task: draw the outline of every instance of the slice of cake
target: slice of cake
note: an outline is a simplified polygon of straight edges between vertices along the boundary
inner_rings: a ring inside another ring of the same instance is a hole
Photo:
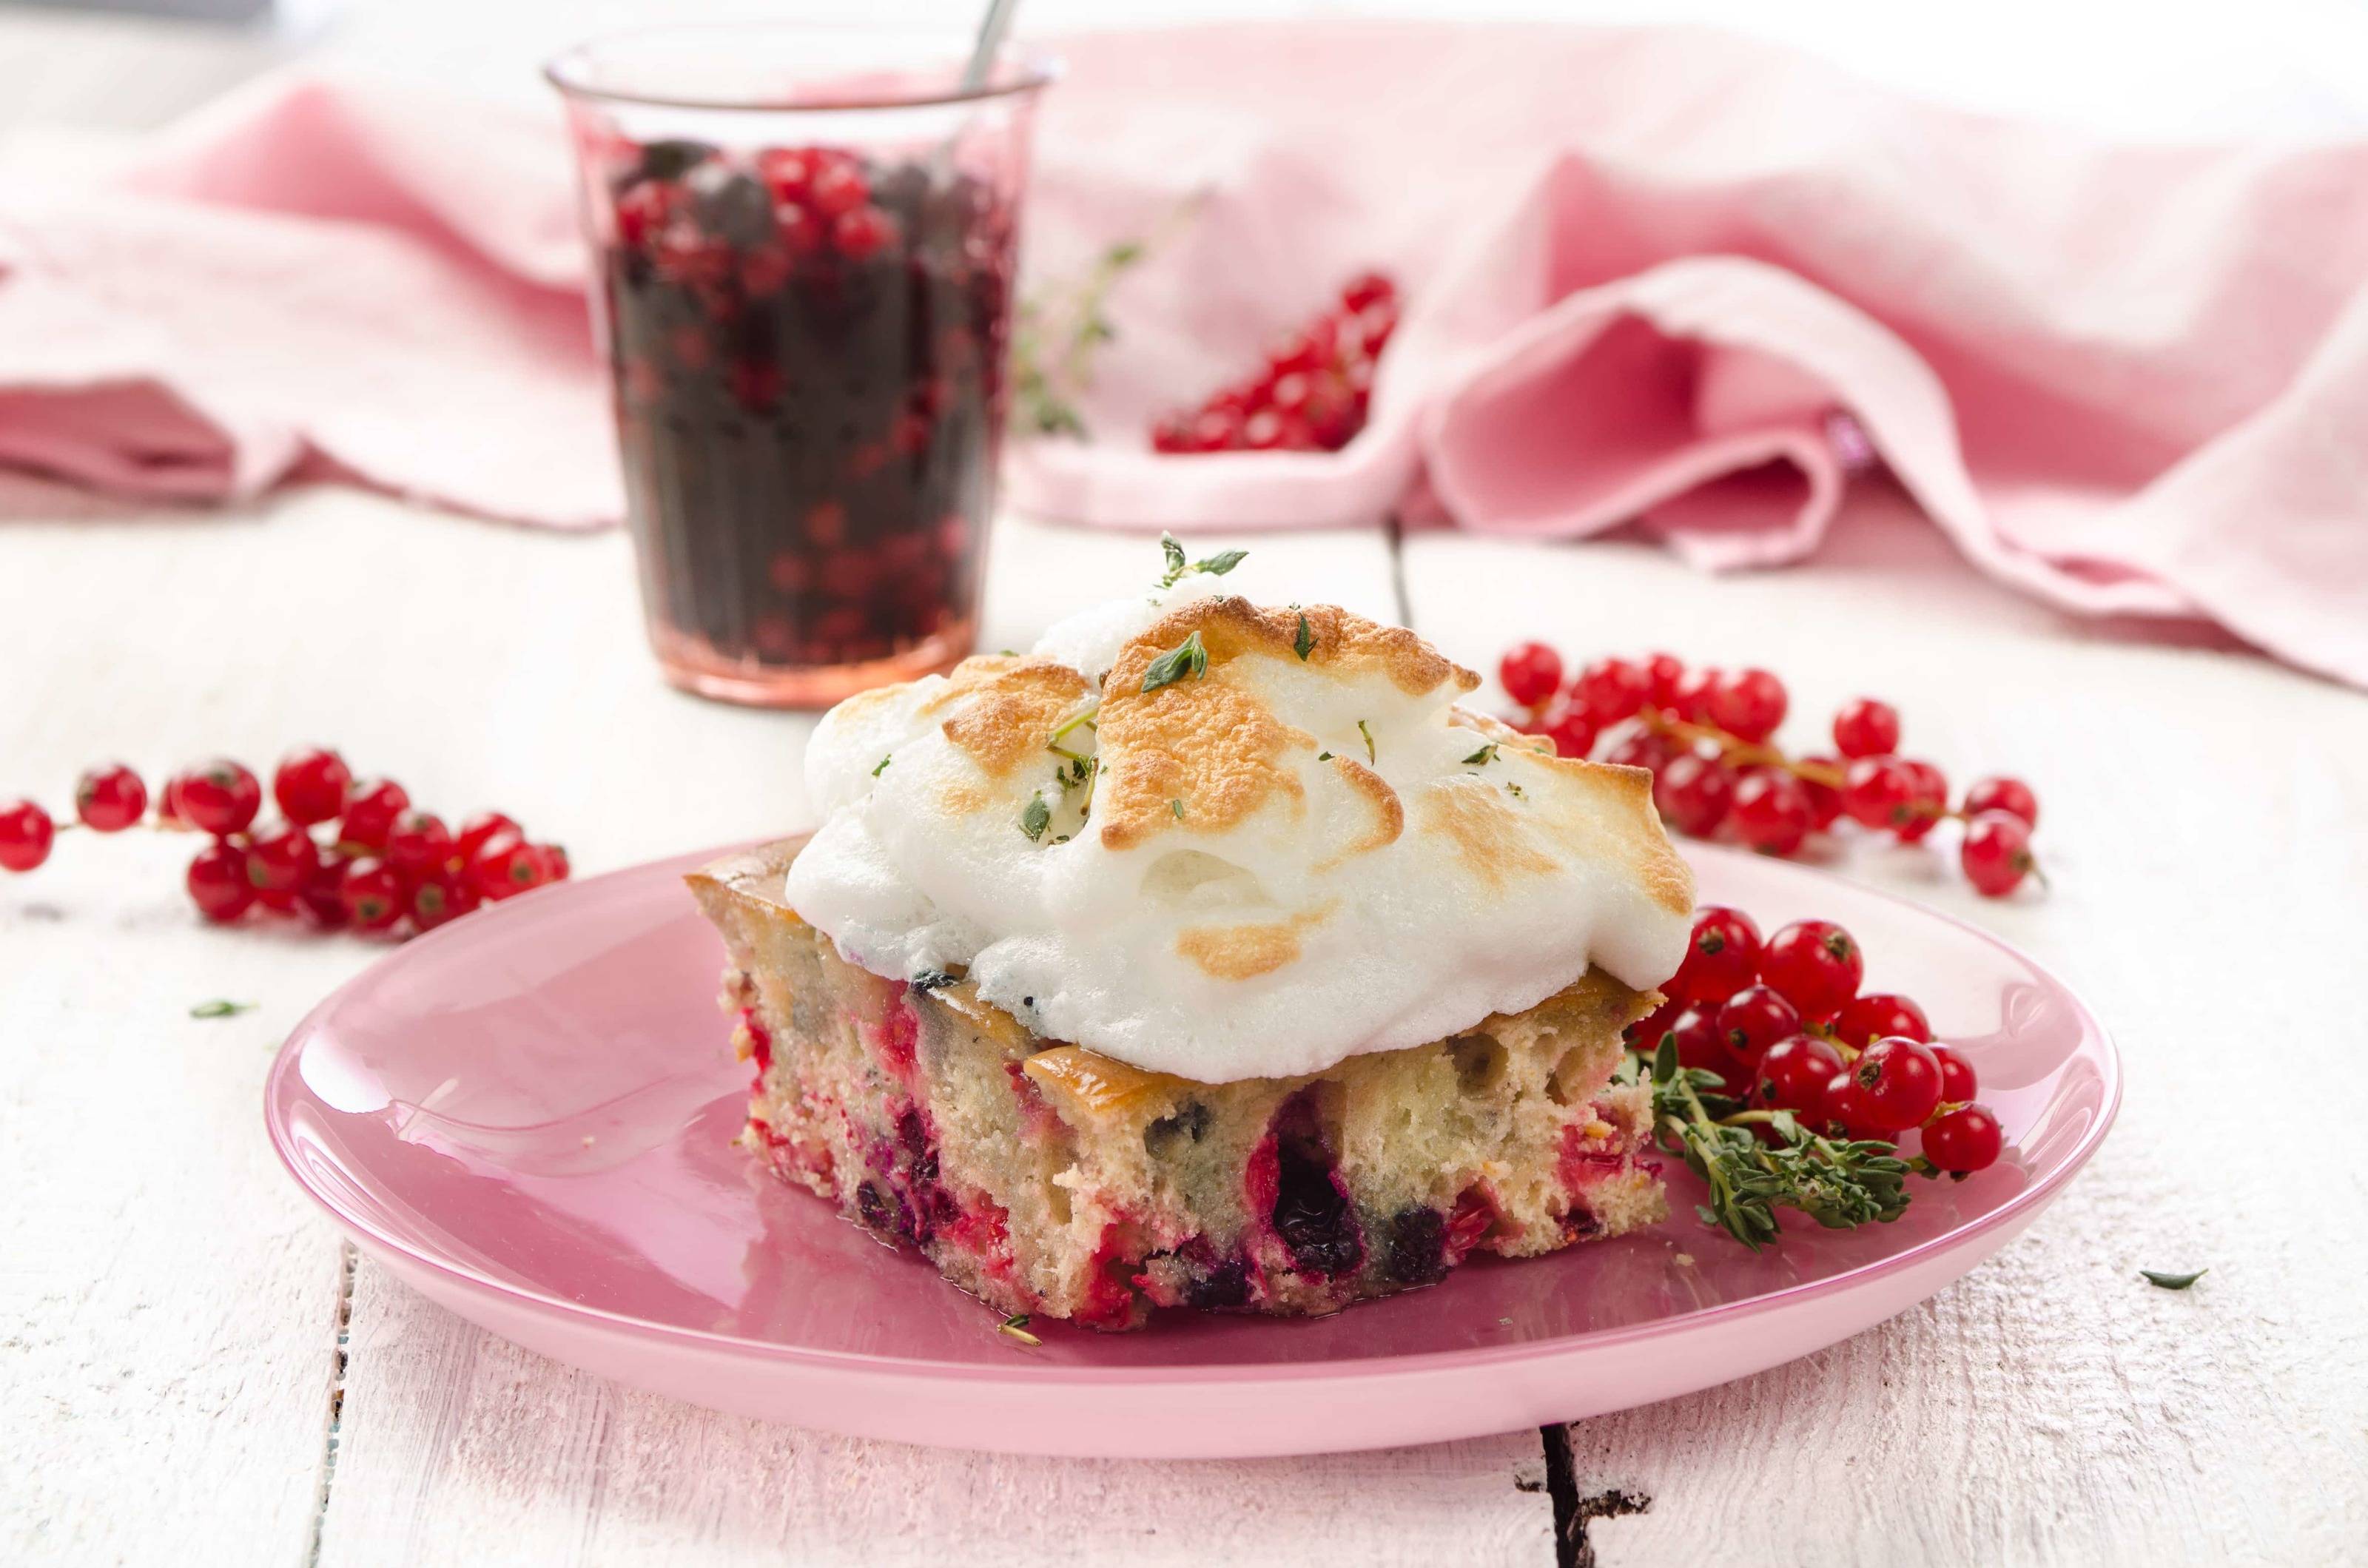
[[[1645,772],[1560,759],[1454,700],[1478,683],[1411,634],[1329,608],[1259,609],[1189,574],[1151,597],[1102,608],[1053,629],[1031,655],[971,659],[952,674],[856,697],[826,716],[808,752],[809,791],[826,819],[817,834],[709,867],[690,882],[730,952],[723,995],[757,1067],[746,1143],[886,1241],[917,1246],[953,1281],[998,1309],[1130,1328],[1154,1305],[1307,1314],[1437,1279],[1477,1251],[1526,1257],[1660,1218],[1644,1088],[1612,1084],[1625,1025],[1650,1010],[1686,943],[1691,880],[1659,829]]]

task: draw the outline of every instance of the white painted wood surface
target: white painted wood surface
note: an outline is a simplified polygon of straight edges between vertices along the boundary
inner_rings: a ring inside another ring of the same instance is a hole
[[[1935,1301],[1808,1361],[1652,1409],[1586,1422],[1569,1435],[1582,1498],[1650,1499],[1592,1519],[1584,1549],[1603,1564],[2340,1562],[2368,1558],[2368,1187],[2350,1153],[2368,1042],[2357,998],[2368,950],[2368,699],[2218,649],[2071,621],[1987,587],[1890,502],[1857,506],[1835,549],[1816,565],[1777,575],[1702,579],[1639,546],[1550,548],[1419,534],[1397,553],[1414,623],[1483,667],[1509,637],[1547,634],[1576,652],[1666,647],[1781,670],[1809,710],[1863,688],[1894,697],[1912,741],[1953,771],[2012,768],[2041,788],[2051,896],[1985,904],[1923,851],[1859,852],[1841,869],[1929,900],[2029,947],[2089,994],[2123,1044],[2130,1087],[2120,1126],[2092,1167],[2032,1232]],[[692,1410],[560,1366],[495,1341],[363,1265],[279,1172],[259,1128],[269,1051],[309,1004],[378,950],[351,939],[204,930],[178,888],[187,846],[145,835],[63,844],[34,879],[0,879],[0,1562],[1546,1563],[1555,1559],[1536,1433],[1380,1454],[1225,1465],[1084,1464],[968,1456],[825,1437]],[[224,750],[263,763],[299,741],[324,740],[462,813],[501,804],[564,840],[586,871],[797,821],[803,722],[679,698],[658,685],[633,633],[624,543],[485,527],[339,490],[286,496],[249,513],[135,513],[15,480],[0,521],[0,789],[60,800],[79,766],[119,754],[150,770]],[[1143,541],[1007,524],[996,541],[988,643],[1014,642],[1082,599],[1133,583]],[[159,65],[135,28],[16,119],[129,124],[103,93],[151,103],[170,81],[237,73],[211,42],[157,46],[203,65]],[[1391,550],[1376,534],[1255,540],[1258,587],[1389,609]],[[10,22],[0,78],[28,81],[23,43],[81,24]],[[2214,1271],[2183,1295],[2153,1290],[2138,1267]],[[214,995],[258,1009],[229,1020],[188,1017]]]

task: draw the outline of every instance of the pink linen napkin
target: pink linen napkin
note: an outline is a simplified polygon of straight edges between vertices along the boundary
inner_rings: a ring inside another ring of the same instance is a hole
[[[1031,271],[1049,277],[1200,197],[1195,218],[1113,297],[1120,338],[1084,411],[1099,440],[1021,445],[1008,460],[1008,500],[1037,514],[1125,527],[1294,526],[1368,520],[1418,497],[1465,528],[1576,537],[1638,519],[1705,567],[1771,565],[1813,552],[1858,466],[1879,460],[1979,569],[2074,611],[2209,618],[2294,663],[2368,686],[2368,473],[2353,453],[2368,402],[2368,145],[2135,148],[1922,106],[1774,47],[1691,30],[1310,24],[1070,39],[1070,75],[1047,99],[1030,217]],[[309,464],[491,516],[574,525],[610,518],[619,506],[602,397],[582,319],[569,179],[554,118],[510,117],[356,77],[261,83],[178,131],[118,191],[0,188],[0,458],[114,488],[188,497],[249,494]],[[1380,369],[1371,426],[1342,454],[1154,457],[1141,440],[1147,418],[1234,378],[1351,273],[1377,264],[1398,278],[1408,310]]]

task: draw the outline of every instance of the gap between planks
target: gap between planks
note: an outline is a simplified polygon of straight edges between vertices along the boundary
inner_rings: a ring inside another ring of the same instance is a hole
[[[333,1350],[314,1515],[304,1568],[317,1568],[322,1553],[325,1525],[337,1461],[359,1252],[352,1242],[339,1238],[339,1278],[333,1315]],[[1565,1442],[1565,1463],[1569,1446]]]

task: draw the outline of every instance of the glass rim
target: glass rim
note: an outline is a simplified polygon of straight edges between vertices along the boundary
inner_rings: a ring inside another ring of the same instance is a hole
[[[845,39],[918,40],[942,36],[966,57],[972,39],[951,28],[855,27],[840,28],[808,23],[719,22],[712,23],[665,23],[612,31],[578,41],[544,62],[541,74],[568,99],[700,110],[817,114],[957,105],[1036,94],[1060,77],[1064,64],[1055,54],[1014,43],[1005,43],[988,81],[971,90],[953,84],[939,91],[860,94],[809,102],[733,95],[690,96],[595,85],[582,75],[595,51],[622,44],[668,39],[798,34]],[[999,76],[1006,68],[1017,68],[1011,76]]]

